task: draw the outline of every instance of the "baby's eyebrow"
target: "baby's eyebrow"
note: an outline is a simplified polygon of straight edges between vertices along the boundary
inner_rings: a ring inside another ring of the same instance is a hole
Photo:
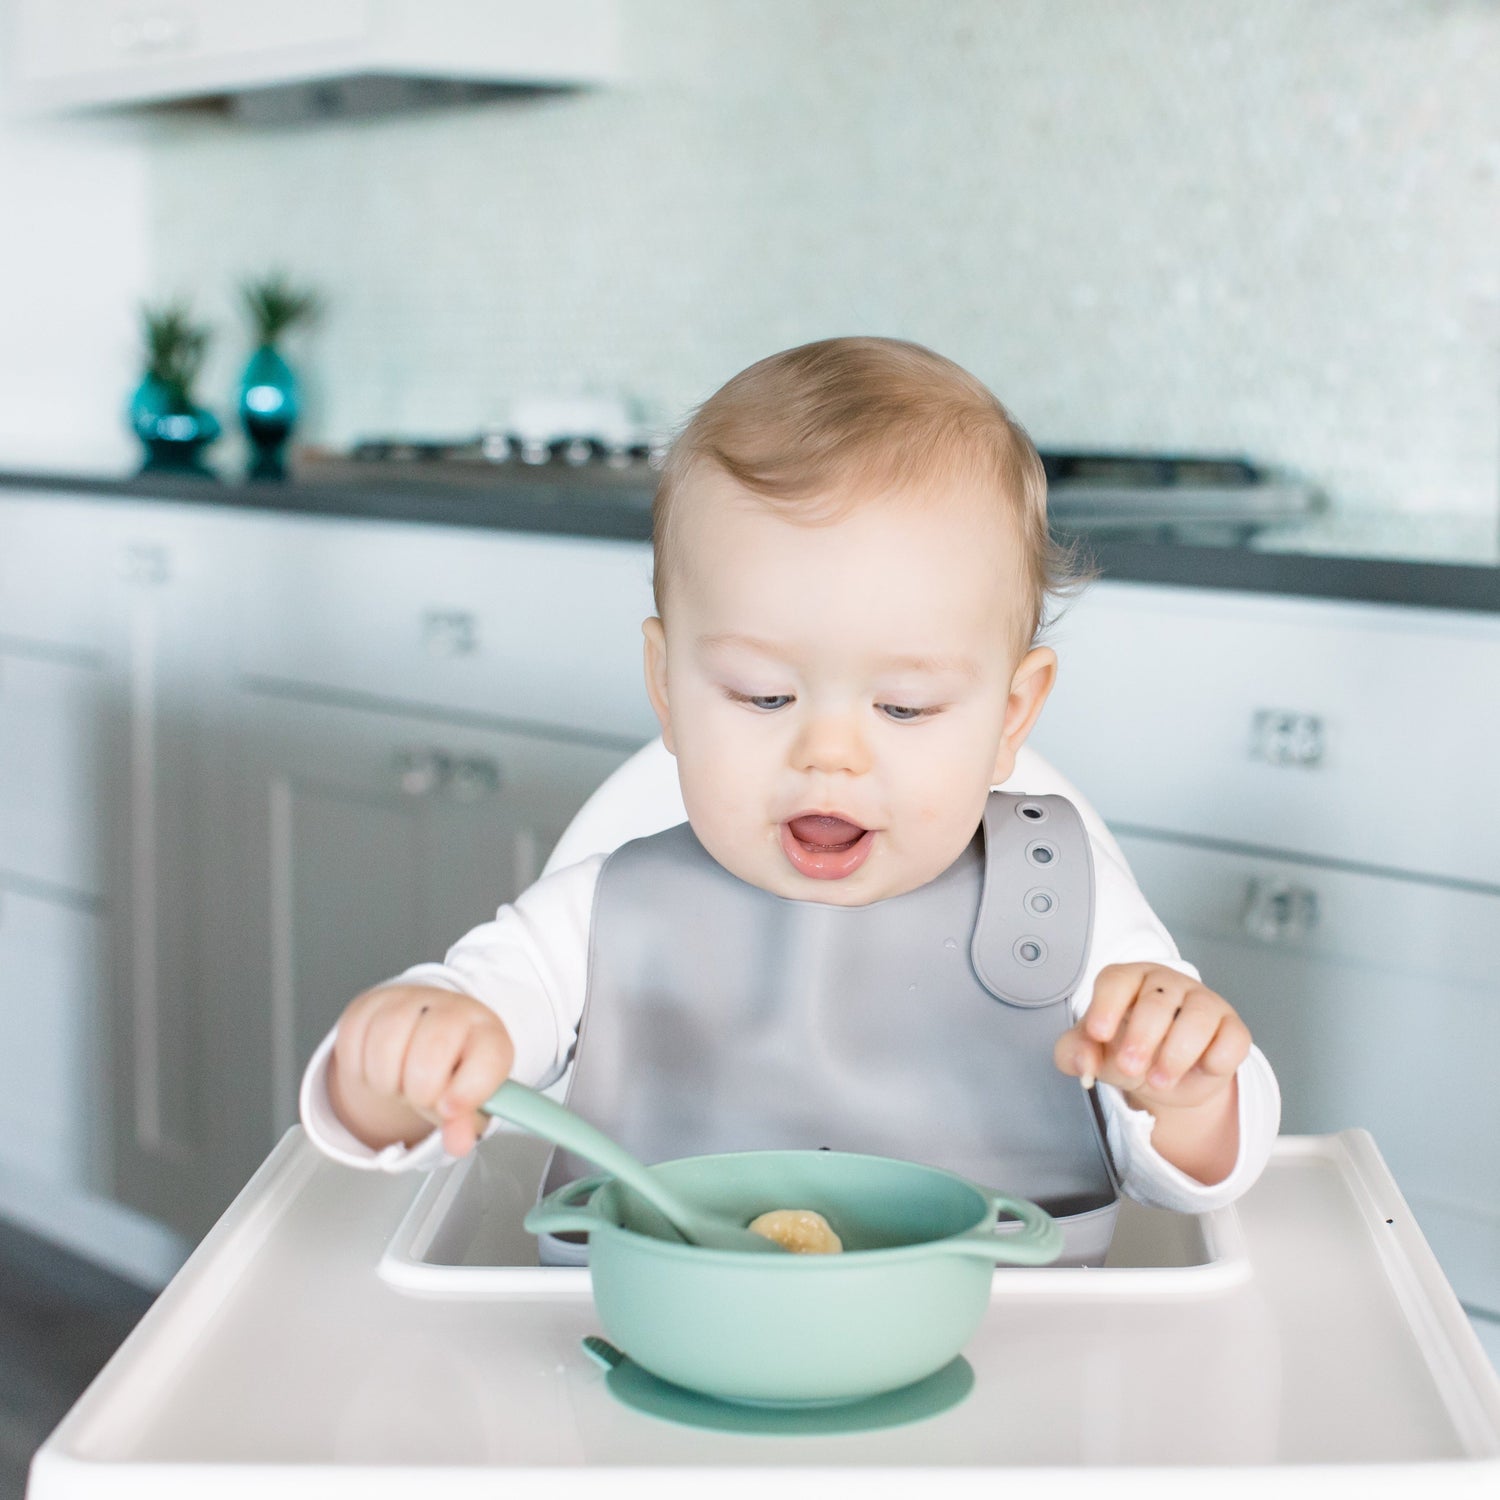
[[[882,657],[876,664],[879,670],[934,675],[955,675],[975,680],[980,674],[977,664],[968,658],[921,654]],[[711,633],[698,637],[698,647],[707,650],[734,648],[748,650],[784,662],[792,660],[792,653],[770,641],[737,633]]]
[[[712,633],[699,636],[696,644],[702,649],[713,650],[728,648],[745,649],[783,661],[789,660],[789,655],[785,650],[768,641],[738,633]]]
[[[979,678],[979,667],[968,658],[921,655],[902,655],[882,658],[877,665],[883,670],[911,672],[932,675],[956,675],[971,679]]]

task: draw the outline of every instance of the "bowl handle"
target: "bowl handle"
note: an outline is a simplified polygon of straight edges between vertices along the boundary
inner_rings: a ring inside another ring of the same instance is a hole
[[[1063,1250],[1063,1231],[1054,1218],[1038,1205],[1027,1200],[998,1194],[988,1194],[994,1210],[1012,1213],[1022,1222],[1019,1232],[997,1235],[992,1221],[966,1233],[934,1241],[924,1247],[931,1250],[975,1257],[991,1261],[1025,1265],[1039,1265],[1053,1262]]]
[[[542,1200],[526,1213],[523,1220],[524,1228],[534,1235],[574,1232],[589,1233],[605,1221],[584,1200],[613,1178],[608,1174],[596,1174],[564,1185]]]

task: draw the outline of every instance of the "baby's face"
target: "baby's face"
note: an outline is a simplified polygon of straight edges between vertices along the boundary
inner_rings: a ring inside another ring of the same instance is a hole
[[[665,619],[645,622],[648,689],[678,766],[685,804],[695,834],[719,863],[750,884],[790,898],[854,907],[912,890],[937,876],[964,850],[980,821],[990,785],[1004,780],[1052,682],[1052,652],[1018,648],[1019,569],[1008,522],[962,490],[916,501],[900,497],[856,505],[832,523],[808,524],[786,520],[721,474],[699,478],[682,501],[680,548],[666,590]]]

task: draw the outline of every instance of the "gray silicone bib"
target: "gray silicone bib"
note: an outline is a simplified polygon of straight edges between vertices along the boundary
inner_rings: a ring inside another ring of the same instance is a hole
[[[593,914],[588,984],[567,1103],[647,1161],[733,1150],[819,1148],[892,1156],[947,1168],[988,1187],[1034,1199],[1064,1220],[1067,1262],[1097,1262],[1107,1247],[1118,1195],[1092,1096],[1052,1064],[1053,1045],[1072,1022],[1067,1003],[1084,970],[1092,924],[1092,864],[1087,833],[1072,803],[1059,797],[993,793],[973,842],[949,869],[916,891],[859,908],[784,899],[742,882],[711,859],[686,823],[621,847],[602,866]],[[559,1150],[546,1173],[546,1192],[593,1170],[587,1163]],[[578,1253],[555,1243],[546,1258],[576,1261]]]

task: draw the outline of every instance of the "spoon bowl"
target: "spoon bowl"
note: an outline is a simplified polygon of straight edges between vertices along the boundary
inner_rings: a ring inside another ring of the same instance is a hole
[[[564,1106],[513,1080],[507,1080],[481,1107],[484,1112],[503,1119],[584,1158],[608,1172],[657,1209],[688,1243],[702,1247],[740,1252],[786,1254],[783,1246],[737,1222],[686,1200],[663,1184],[659,1176],[592,1124]]]

